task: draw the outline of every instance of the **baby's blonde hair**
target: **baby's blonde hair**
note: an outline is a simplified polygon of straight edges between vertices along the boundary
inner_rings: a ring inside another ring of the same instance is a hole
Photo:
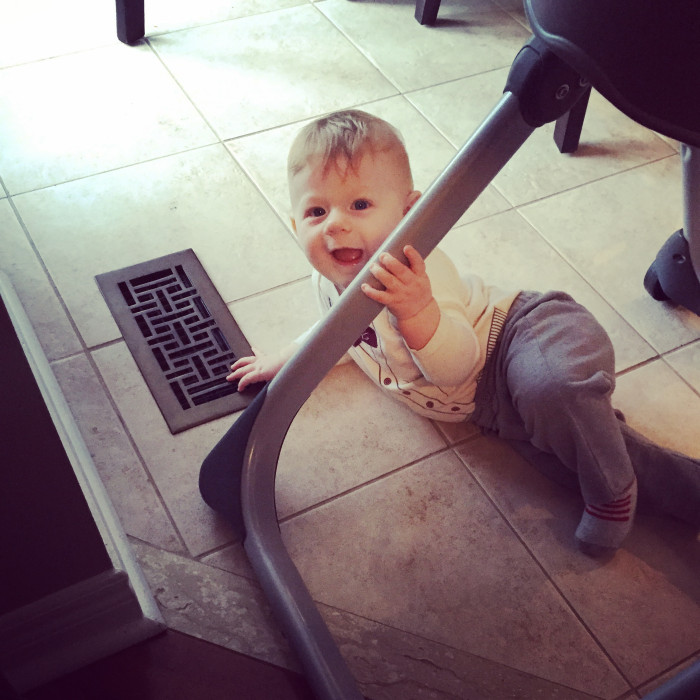
[[[288,159],[288,175],[290,179],[301,171],[312,158],[320,158],[324,174],[332,167],[341,164],[346,167],[354,168],[365,153],[393,152],[408,178],[412,190],[413,185],[409,161],[403,140],[398,130],[384,120],[361,110],[352,109],[335,112],[313,121],[301,129],[291,146]]]

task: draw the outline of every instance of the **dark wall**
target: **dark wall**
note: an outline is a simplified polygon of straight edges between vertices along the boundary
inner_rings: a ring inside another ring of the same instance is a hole
[[[28,363],[4,304],[0,299],[0,562],[0,615],[112,568],[111,562]]]

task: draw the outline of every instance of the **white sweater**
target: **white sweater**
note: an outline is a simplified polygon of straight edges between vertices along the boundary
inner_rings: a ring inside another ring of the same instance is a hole
[[[421,415],[441,421],[456,422],[466,421],[473,411],[477,380],[495,344],[510,307],[518,292],[504,293],[494,287],[486,286],[480,278],[470,275],[462,279],[449,257],[436,248],[426,259],[426,268],[433,294],[442,314],[437,330],[426,346],[419,350],[410,350],[396,328],[396,320],[387,308],[383,309],[363,336],[364,340],[348,350],[349,355],[378,386]],[[314,270],[312,281],[321,309],[325,314],[339,298],[339,293],[331,282]],[[297,342],[303,342],[305,334]]]

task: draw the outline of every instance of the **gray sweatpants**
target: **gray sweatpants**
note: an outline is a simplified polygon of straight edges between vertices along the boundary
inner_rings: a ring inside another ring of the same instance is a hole
[[[614,351],[609,337],[590,312],[562,292],[537,293],[525,292],[518,297],[512,306],[496,347],[481,376],[476,393],[476,409],[470,421],[506,440],[539,470],[561,483],[577,484],[585,503],[602,504],[615,499],[637,478],[640,510],[666,513],[700,526],[700,461],[657,446],[634,431],[617,417],[610,399],[615,385]]]

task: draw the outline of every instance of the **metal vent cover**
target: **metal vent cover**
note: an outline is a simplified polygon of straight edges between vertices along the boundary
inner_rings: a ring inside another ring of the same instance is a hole
[[[96,276],[96,280],[104,298],[172,434],[247,407],[257,392],[252,388],[239,394],[237,384],[226,381],[230,366],[237,358],[252,354],[250,346],[192,249],[188,249],[138,264]]]

